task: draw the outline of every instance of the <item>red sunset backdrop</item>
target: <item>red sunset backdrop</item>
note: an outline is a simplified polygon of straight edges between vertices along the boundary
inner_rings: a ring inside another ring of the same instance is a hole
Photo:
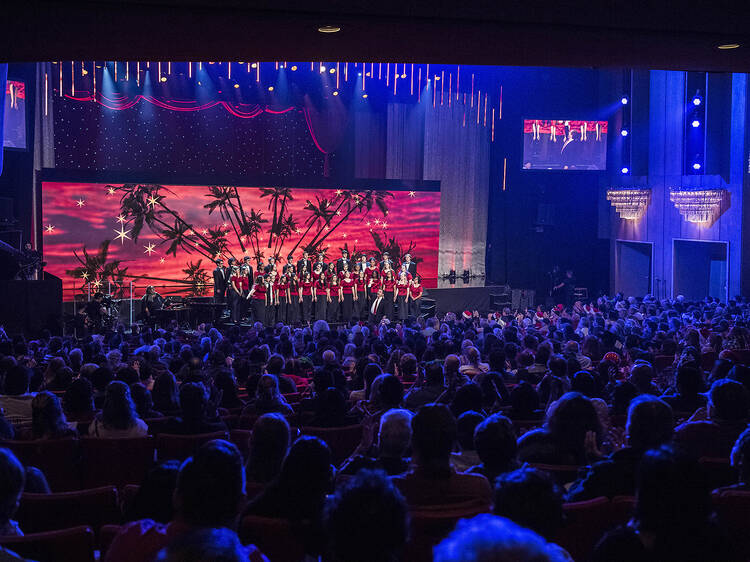
[[[43,251],[47,271],[63,279],[66,300],[71,300],[74,286],[78,291],[88,292],[88,283],[96,284],[96,279],[74,278],[66,272],[81,266],[73,252],[81,256],[83,247],[90,253],[96,253],[103,241],[110,240],[107,262],[120,259],[120,268],[127,268],[126,286],[133,279],[137,294],[141,294],[147,285],[152,284],[163,293],[177,292],[174,287],[169,291],[169,279],[178,283],[186,278],[185,267],[202,259],[201,266],[209,275],[214,266],[208,258],[187,246],[178,247],[175,255],[165,253],[170,244],[145,224],[135,243],[132,238],[133,220],[118,220],[121,214],[120,201],[122,194],[100,183],[44,182],[42,187]],[[426,286],[434,286],[437,270],[439,239],[440,192],[392,191],[393,197],[386,198],[387,216],[376,205],[369,211],[356,211],[321,242],[329,258],[338,258],[345,243],[350,250],[370,254],[377,251],[373,231],[385,242],[393,238],[404,250],[412,244],[412,255],[421,260],[418,271],[424,277]],[[210,214],[204,206],[211,201],[208,186],[164,185],[163,202],[196,232],[219,228],[227,231],[228,248],[223,254],[241,258],[243,253],[236,235],[217,210]],[[291,188],[292,199],[286,202],[284,217],[293,216],[299,228],[285,240],[279,252],[284,259],[307,230],[306,219],[311,215],[306,202],[327,199],[335,204],[345,190],[342,186],[342,190]],[[273,251],[266,249],[273,212],[269,208],[269,198],[261,198],[261,187],[239,187],[238,192],[245,212],[258,211],[268,220],[259,236],[259,246],[267,258]],[[294,262],[301,257],[302,248],[319,228],[316,223],[294,252]],[[339,220],[331,220],[332,228]],[[253,252],[247,249],[245,253],[253,256]]]

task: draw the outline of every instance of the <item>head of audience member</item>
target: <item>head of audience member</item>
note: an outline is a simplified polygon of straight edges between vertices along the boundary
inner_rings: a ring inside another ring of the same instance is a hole
[[[25,471],[23,466],[11,451],[5,448],[0,448],[0,528],[5,528],[13,517],[19,507],[20,499],[25,487]]]
[[[288,422],[280,413],[269,413],[260,416],[253,426],[249,442],[249,451],[246,472],[248,480],[260,483],[267,483],[278,477],[283,462],[289,449],[290,437],[290,428]]]
[[[633,448],[640,451],[657,448],[666,443],[670,442],[673,436],[673,429],[674,425],[672,409],[666,402],[652,395],[642,395],[632,400],[629,407],[626,428],[629,445]]]
[[[167,523],[173,519],[174,515],[173,498],[180,469],[180,462],[173,460],[162,462],[150,469],[131,502],[125,506],[125,517],[128,522],[143,519],[150,519],[162,523]]]
[[[265,367],[266,373],[278,376],[282,375],[285,365],[285,361],[283,356],[279,354],[273,354],[268,360]]]
[[[578,392],[589,398],[594,398],[597,394],[595,382],[593,376],[588,371],[578,371],[573,376],[571,383],[571,391]]]
[[[734,422],[739,422],[748,418],[748,394],[744,387],[741,383],[727,379],[720,379],[713,383],[708,395],[708,414],[709,418],[715,421]]]
[[[481,422],[476,428],[474,434],[474,441],[477,453],[482,463],[483,472],[490,482],[501,473],[514,469],[517,465],[517,439],[516,432],[512,423],[508,418],[500,414],[493,414]]]
[[[638,395],[638,391],[631,381],[626,380],[624,381],[619,381],[616,383],[612,392],[612,415],[623,415],[627,414],[630,402]]]
[[[734,445],[730,455],[731,465],[735,470],[739,477],[739,483],[746,485],[750,484],[750,429],[746,429],[738,438]]]
[[[388,410],[400,407],[403,397],[403,383],[395,375],[389,374],[384,374],[378,376],[373,383],[374,396],[372,398],[380,410]]]
[[[403,380],[410,381],[416,380],[417,374],[418,364],[416,356],[410,352],[402,355],[399,361],[399,374]]]
[[[95,411],[93,393],[93,388],[89,380],[82,376],[73,381],[63,395],[62,403],[64,411],[68,416],[76,418],[91,415]]]
[[[528,420],[533,419],[535,413],[539,408],[539,397],[533,386],[528,382],[525,381],[520,383],[510,391],[511,414],[514,419],[523,420]]]
[[[483,411],[483,396],[481,388],[476,383],[467,383],[458,388],[452,401],[450,407],[453,414],[457,417],[467,411]]]
[[[178,387],[176,379],[170,372],[163,372],[158,375],[154,382],[152,390],[152,396],[155,409],[165,414],[175,413],[180,410],[180,405],[178,395]]]
[[[43,391],[36,394],[31,402],[32,412],[32,434],[35,439],[52,439],[72,435],[73,432],[68,425],[59,400],[57,396],[48,391]]]
[[[457,383],[460,365],[460,360],[458,356],[453,354],[451,354],[445,357],[444,364],[444,373],[446,382],[450,385]]]
[[[382,471],[361,470],[344,485],[339,487],[326,506],[324,519],[329,545],[328,550],[332,560],[339,562],[387,562],[399,560],[408,536],[408,509],[403,497],[387,476]]]
[[[29,392],[29,386],[31,381],[32,371],[23,365],[15,365],[6,372],[3,388],[4,386],[4,394],[16,396],[25,394]]]
[[[379,453],[381,457],[390,458],[402,458],[407,454],[412,438],[412,432],[411,423],[413,415],[408,410],[400,409],[391,409],[382,415],[380,419],[378,438],[378,443]]]
[[[536,533],[517,524],[508,519],[488,514],[482,514],[469,519],[460,520],[453,531],[434,549],[433,562],[440,562],[563,562],[570,559],[556,545],[549,543]]]
[[[431,361],[425,365],[424,369],[425,377],[425,384],[428,386],[443,387],[445,384],[445,378],[442,365],[439,361]]]
[[[144,418],[152,416],[152,412],[154,411],[152,394],[151,393],[146,386],[141,383],[135,383],[130,385],[131,396],[136,407],[136,411],[139,417]]]
[[[688,364],[678,367],[675,381],[678,392],[678,394],[687,398],[695,398],[703,389],[703,380],[700,370],[691,365]]]
[[[547,363],[548,368],[550,373],[554,376],[558,378],[562,378],[567,376],[568,364],[566,360],[563,356],[554,354],[550,357]]]
[[[569,455],[577,462],[584,463],[586,458],[585,441],[587,432],[593,432],[600,436],[601,428],[596,411],[590,400],[579,393],[568,392],[559,399],[550,411],[547,422],[547,428],[552,439],[562,454]]]
[[[126,430],[132,427],[136,422],[137,416],[134,404],[131,397],[129,387],[124,383],[120,381],[113,381],[107,387],[100,418],[105,426],[112,429]]]
[[[457,427],[456,420],[448,407],[442,404],[429,404],[420,408],[412,420],[412,446],[414,459],[419,468],[440,473],[449,470],[451,453],[457,437]]]
[[[280,392],[278,381],[278,379],[275,375],[265,374],[260,377],[256,390],[256,394],[255,401],[258,406],[272,406],[282,403],[286,403]]]
[[[219,527],[235,528],[238,512],[243,502],[245,491],[245,480],[241,455],[236,446],[224,440],[213,440],[200,446],[194,456],[185,461],[180,468],[174,498],[175,517],[185,524],[194,527],[208,528]]]
[[[629,379],[635,386],[639,394],[649,393],[653,392],[653,387],[652,382],[655,375],[654,369],[651,364],[644,362],[636,362],[636,363],[631,370]]]
[[[496,478],[494,486],[494,501],[493,514],[505,517],[522,526],[530,529],[549,540],[554,540],[564,523],[563,500],[563,492],[549,473],[535,468],[523,467],[513,471],[501,474]]]
[[[477,426],[484,421],[485,416],[474,410],[468,410],[459,415],[457,419],[457,440],[460,447],[461,451],[475,451],[476,449],[474,437],[474,433]]]

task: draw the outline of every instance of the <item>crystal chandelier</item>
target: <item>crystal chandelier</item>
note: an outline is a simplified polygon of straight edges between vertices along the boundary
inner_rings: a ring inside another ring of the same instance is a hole
[[[708,223],[713,223],[729,206],[728,190],[724,189],[712,189],[694,190],[678,188],[670,188],[670,199],[680,213],[688,222],[701,224]]]
[[[629,189],[611,189],[607,191],[606,198],[616,210],[621,219],[633,220],[641,218],[646,210],[650,201],[651,193],[651,189],[634,188]]]

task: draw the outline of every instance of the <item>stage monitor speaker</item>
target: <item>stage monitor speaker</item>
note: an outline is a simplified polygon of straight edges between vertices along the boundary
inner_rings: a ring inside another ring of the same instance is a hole
[[[529,289],[513,289],[512,292],[511,307],[514,311],[519,310],[523,310],[534,307],[535,299],[535,290]]]

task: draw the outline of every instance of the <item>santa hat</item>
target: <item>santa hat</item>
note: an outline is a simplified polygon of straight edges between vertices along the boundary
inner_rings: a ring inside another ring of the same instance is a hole
[[[467,310],[465,310],[462,314],[463,319],[466,320],[471,320],[472,316],[472,315],[471,311]]]

